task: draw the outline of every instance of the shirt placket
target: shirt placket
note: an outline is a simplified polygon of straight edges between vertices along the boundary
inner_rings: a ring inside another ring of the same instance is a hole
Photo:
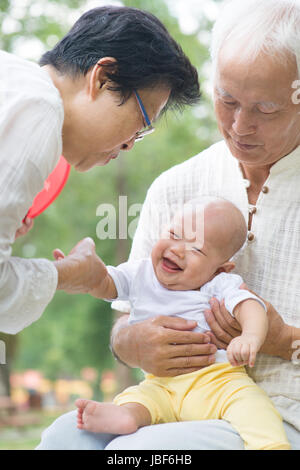
[[[265,195],[269,194],[270,189],[268,184],[270,176],[266,181],[260,193],[255,205],[251,204],[248,202],[248,233],[247,238],[248,244],[253,243],[256,239],[257,235],[255,232],[255,216],[258,214],[262,200],[265,196]],[[249,180],[245,179],[244,180],[245,188],[247,193],[247,189],[251,186]],[[247,200],[248,198],[248,193],[247,195]]]

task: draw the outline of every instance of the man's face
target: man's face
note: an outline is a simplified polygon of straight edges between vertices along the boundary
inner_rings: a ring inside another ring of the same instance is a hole
[[[225,45],[220,52],[217,68],[214,87],[214,97],[215,111],[219,128],[233,156],[237,158],[241,164],[250,167],[270,166],[280,159],[293,151],[300,143],[300,105],[294,104],[291,97],[296,92],[292,87],[293,82],[298,79],[296,63],[291,62],[287,65],[283,65],[269,56],[261,54],[256,60],[251,63],[242,60],[242,54],[233,53],[228,45]]]
[[[64,140],[63,153],[68,162],[78,171],[83,172],[95,166],[104,166],[112,159],[117,158],[121,150],[131,150],[135,142],[136,133],[142,130],[145,126],[144,119],[134,94],[121,106],[119,93],[104,89],[95,99],[90,99],[88,94],[83,89],[82,93],[78,93],[72,104],[72,112],[69,117],[69,138]],[[151,122],[155,121],[168,100],[169,96],[169,90],[159,89],[139,90],[139,93]]]
[[[161,238],[153,247],[151,256],[154,270],[157,278],[164,287],[173,290],[191,290],[198,289],[207,282],[214,277],[217,270],[223,262],[219,253],[210,242],[209,230],[204,230],[204,222],[203,213],[199,215],[196,221],[196,214],[186,213],[175,216],[170,225],[163,232]]]

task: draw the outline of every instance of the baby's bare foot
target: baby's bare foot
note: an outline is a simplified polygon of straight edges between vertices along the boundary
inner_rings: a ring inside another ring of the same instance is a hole
[[[123,406],[119,406],[111,403],[102,403],[85,399],[78,399],[75,403],[78,409],[77,418],[77,427],[91,432],[101,433],[122,434],[127,434],[135,432],[138,428],[135,418],[130,412],[130,411]]]

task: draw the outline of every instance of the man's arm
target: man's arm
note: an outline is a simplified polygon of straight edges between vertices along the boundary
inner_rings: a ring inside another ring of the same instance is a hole
[[[262,299],[267,308],[267,315],[269,327],[265,341],[261,348],[260,352],[273,356],[277,356],[290,361],[295,350],[294,346],[300,339],[300,329],[289,325],[285,324],[282,318],[270,303]],[[226,309],[224,303],[219,303],[216,299],[212,299],[211,303],[211,309],[205,312],[205,318],[211,330],[208,334],[210,335],[212,341],[218,348],[225,349],[233,338],[241,334],[241,328],[239,324]]]
[[[115,355],[121,362],[126,364],[131,367],[140,368],[159,377],[170,376],[174,376],[191,372],[198,370],[215,362],[214,354],[217,349],[214,345],[209,343],[209,339],[206,334],[190,331],[196,327],[196,322],[192,321],[187,321],[181,318],[175,317],[160,316],[143,321],[132,325],[128,325],[128,315],[123,315],[116,323],[112,331],[111,344],[111,348]]]

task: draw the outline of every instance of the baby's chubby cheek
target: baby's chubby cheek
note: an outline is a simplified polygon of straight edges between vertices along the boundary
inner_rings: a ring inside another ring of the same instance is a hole
[[[160,239],[154,246],[151,253],[151,257],[152,259],[153,265],[156,264],[163,258],[164,254],[165,251],[168,245],[168,241],[165,239]]]

